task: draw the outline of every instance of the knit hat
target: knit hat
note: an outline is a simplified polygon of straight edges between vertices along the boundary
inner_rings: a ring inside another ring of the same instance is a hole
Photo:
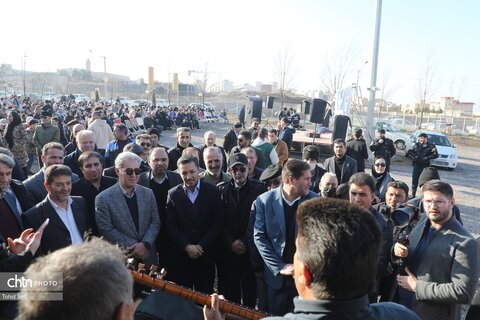
[[[438,172],[436,168],[432,167],[427,167],[425,168],[424,168],[419,178],[418,182],[418,186],[421,187],[426,183],[432,180],[440,180],[440,177]]]

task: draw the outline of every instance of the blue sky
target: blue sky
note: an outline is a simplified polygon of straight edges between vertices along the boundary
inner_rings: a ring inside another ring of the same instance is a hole
[[[278,52],[287,48],[294,56],[295,73],[292,87],[298,90],[309,91],[321,89],[321,74],[328,55],[333,56],[349,45],[358,53],[351,58],[354,70],[345,84],[353,83],[360,68],[360,84],[366,97],[370,79],[374,26],[375,0],[299,0],[227,1],[213,0],[153,1],[149,0],[125,1],[93,1],[21,0],[2,3],[3,47],[0,62],[12,64],[16,68],[21,68],[21,57],[27,52],[27,69],[38,71],[53,71],[59,68],[84,67],[86,58],[91,59],[93,71],[103,71],[103,61],[99,56],[106,55],[108,72],[129,75],[132,79],[147,78],[147,67],[154,66],[157,80],[166,81],[169,72],[178,72],[182,82],[194,81],[187,74],[188,69],[202,70],[207,62],[211,81],[227,78],[238,84],[257,81],[270,82],[277,81],[276,73]],[[441,96],[457,96],[463,81],[460,100],[474,102],[480,105],[480,64],[477,58],[479,51],[479,25],[477,17],[480,7],[476,1],[419,0],[385,0],[383,4],[377,87],[381,84],[384,72],[390,73],[386,87],[397,87],[391,99],[396,102],[411,103],[418,99],[417,88],[429,57],[435,67],[433,78],[431,101]]]

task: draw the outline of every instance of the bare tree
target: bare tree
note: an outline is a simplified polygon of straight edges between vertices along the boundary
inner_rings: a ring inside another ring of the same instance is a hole
[[[347,79],[349,77],[353,74],[355,70],[354,66],[358,64],[356,62],[358,59],[358,50],[351,44],[345,45],[332,55],[326,55],[324,66],[322,69],[321,76],[322,89],[330,99],[334,97],[337,91],[341,90],[344,86]]]
[[[199,90],[202,95],[202,105],[204,105],[205,101],[205,97],[207,93],[206,89],[207,87],[208,80],[209,74],[208,63],[205,63],[204,68],[204,70],[198,70],[200,71],[193,70],[189,70],[187,74],[192,75]]]
[[[418,128],[421,129],[421,125],[423,121],[423,117],[424,113],[428,109],[426,101],[430,98],[433,93],[432,90],[432,84],[435,73],[436,67],[432,60],[432,55],[427,55],[426,62],[421,76],[419,79],[417,90],[418,90],[418,94],[420,98],[420,110],[419,110],[421,114],[420,121]]]
[[[389,69],[384,69],[383,72],[382,78],[380,82],[381,94],[381,103],[379,107],[378,114],[379,119],[381,117],[381,113],[385,103],[386,101],[387,105],[390,98],[398,89],[398,84],[391,86],[390,79],[391,74]]]
[[[170,68],[170,64],[169,63],[167,70],[167,82],[163,82],[162,85],[163,91],[168,101],[169,106],[171,102],[171,97],[173,92],[171,76]]]
[[[278,52],[277,61],[277,74],[279,93],[280,97],[281,109],[282,111],[284,106],[286,96],[286,92],[290,87],[294,79],[294,55],[290,51],[288,47],[286,47]]]

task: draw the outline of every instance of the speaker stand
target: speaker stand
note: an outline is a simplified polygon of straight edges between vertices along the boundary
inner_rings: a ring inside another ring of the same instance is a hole
[[[312,144],[315,144],[316,133],[317,127],[317,123],[315,123],[314,131],[313,135],[313,139]]]
[[[264,128],[268,125],[269,127],[273,129],[274,128],[269,122],[269,112],[267,112],[267,119],[265,123],[262,128]],[[271,110],[273,114],[273,109],[266,109],[269,111]]]

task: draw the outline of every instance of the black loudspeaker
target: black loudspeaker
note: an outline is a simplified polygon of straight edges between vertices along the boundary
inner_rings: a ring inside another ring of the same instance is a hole
[[[334,117],[333,131],[332,134],[332,143],[334,142],[333,141],[339,138],[345,140],[350,119],[348,116],[340,115],[338,115]]]
[[[327,101],[322,99],[313,99],[313,103],[312,108],[310,115],[309,121],[315,123],[319,124],[323,123],[324,120],[327,103]]]
[[[252,99],[246,109],[245,123],[249,124],[252,122],[252,118],[258,118],[261,122],[262,114],[262,108],[263,100],[259,99]]]
[[[274,102],[275,98],[271,96],[268,96],[266,102],[267,108],[269,109],[273,109],[274,105]]]
[[[305,100],[304,102],[303,100],[303,111],[305,115],[310,114],[310,109],[311,103],[309,101]]]

